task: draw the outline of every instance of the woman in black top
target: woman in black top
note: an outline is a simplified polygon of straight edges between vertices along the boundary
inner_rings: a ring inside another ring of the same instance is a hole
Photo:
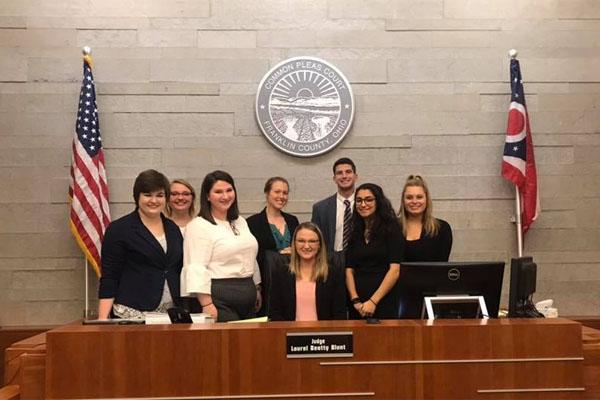
[[[399,217],[405,244],[404,256],[402,261],[412,262],[421,261],[437,261],[444,262],[448,261],[452,245],[452,231],[450,226],[446,221],[433,217],[432,213],[433,209],[432,202],[427,185],[420,175],[410,175],[407,179],[403,189]]]
[[[311,222],[303,222],[295,231],[292,242],[291,259],[289,266],[277,268],[273,272],[273,281],[269,316],[270,320],[307,321],[341,319],[346,319],[346,307],[345,286],[341,271],[328,267],[327,254],[322,234],[317,226]]]
[[[346,283],[352,306],[350,310],[350,319],[357,319],[369,317],[384,319],[398,318],[398,297],[397,282],[399,277],[403,246],[403,237],[391,204],[379,186],[371,183],[364,183],[357,188],[355,196],[355,206],[353,218],[353,229],[346,257]]]
[[[250,216],[247,220],[250,231],[255,237],[258,243],[257,260],[261,274],[262,296],[263,300],[262,307],[258,312],[259,317],[268,314],[270,289],[271,285],[271,270],[276,262],[287,262],[290,249],[292,236],[299,223],[296,216],[283,212],[283,208],[287,204],[289,192],[289,183],[284,177],[272,177],[267,180],[264,187],[264,191],[266,198],[266,207],[259,213]],[[284,260],[272,254],[268,255],[269,251],[286,255]]]

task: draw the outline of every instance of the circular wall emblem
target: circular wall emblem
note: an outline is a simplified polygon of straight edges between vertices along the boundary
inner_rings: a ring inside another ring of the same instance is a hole
[[[294,156],[305,157],[320,155],[333,149],[340,143],[351,127],[354,113],[354,100],[350,84],[342,73],[334,66],[323,60],[312,57],[296,57],[285,60],[274,67],[265,75],[260,83],[256,99],[256,115],[257,121],[265,137],[278,149]]]
[[[459,270],[455,268],[453,268],[449,270],[447,274],[449,280],[454,281],[458,280],[459,279],[461,274]]]

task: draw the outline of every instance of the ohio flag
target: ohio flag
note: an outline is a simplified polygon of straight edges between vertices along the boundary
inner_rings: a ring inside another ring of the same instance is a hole
[[[502,176],[513,183],[518,187],[521,200],[521,217],[523,234],[527,231],[540,212],[540,206],[538,193],[537,176],[534,154],[534,149],[525,99],[522,78],[518,59],[512,59],[510,65],[511,87],[511,101],[509,109],[508,124],[505,142],[502,165]]]

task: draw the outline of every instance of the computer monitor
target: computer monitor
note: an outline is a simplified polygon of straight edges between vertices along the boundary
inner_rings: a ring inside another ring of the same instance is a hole
[[[400,295],[399,304],[399,318],[406,319],[420,319],[424,317],[423,310],[424,298],[428,296],[463,295],[484,296],[489,318],[497,318],[503,279],[504,267],[504,262],[401,262],[400,277],[398,282]],[[469,318],[462,315],[461,306],[453,310],[448,310],[445,318]]]
[[[532,298],[536,290],[537,270],[537,264],[533,262],[533,257],[521,257],[511,259],[510,291],[509,294],[509,311],[508,316],[511,318],[536,318],[543,317],[543,314],[537,311],[533,303]]]

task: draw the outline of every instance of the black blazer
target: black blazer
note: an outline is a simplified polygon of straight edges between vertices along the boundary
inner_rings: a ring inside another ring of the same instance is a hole
[[[259,246],[257,256],[257,260],[260,268],[263,269],[265,253],[268,250],[277,251],[276,246],[267,217],[265,208],[259,213],[253,215],[246,219],[250,230],[257,240]],[[298,226],[299,222],[296,216],[283,212],[282,215],[292,236],[295,230]]]
[[[316,284],[316,304],[318,320],[346,319],[346,306],[345,283],[341,272],[330,268],[327,281],[318,280]],[[272,284],[270,301],[269,316],[270,320],[277,321],[295,321],[296,317],[296,277],[286,268],[278,268],[272,272]]]
[[[167,242],[167,254],[152,234],[143,224],[137,210],[110,223],[105,233],[101,253],[102,275],[99,286],[99,298],[114,298],[115,303],[122,304],[141,311],[150,311],[156,309],[162,297],[164,283],[166,279],[172,297],[176,301],[180,294],[180,276],[183,260],[183,239],[179,227],[172,221],[161,215]]]
[[[323,234],[329,256],[333,255],[336,230],[337,197],[337,193],[314,204],[312,210],[311,221],[319,227]]]

